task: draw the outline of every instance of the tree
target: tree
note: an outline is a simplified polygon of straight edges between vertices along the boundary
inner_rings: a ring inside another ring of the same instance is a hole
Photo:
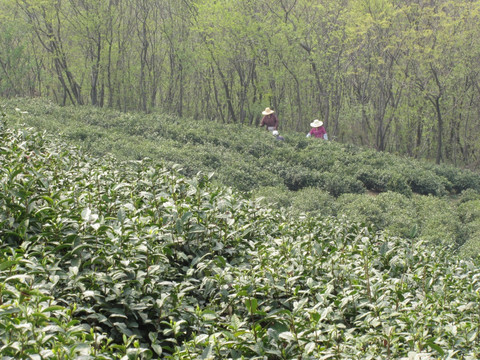
[[[17,3],[26,15],[38,39],[45,50],[49,53],[54,65],[55,71],[63,90],[62,104],[66,103],[67,98],[74,104],[82,105],[84,103],[80,86],[70,68],[68,58],[67,51],[65,48],[63,40],[63,27],[61,11],[62,5],[61,1],[51,0],[22,0]]]

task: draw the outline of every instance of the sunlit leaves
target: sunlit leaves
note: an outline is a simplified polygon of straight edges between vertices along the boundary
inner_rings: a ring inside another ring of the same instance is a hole
[[[458,260],[446,250],[427,247],[423,244],[385,235],[343,219],[298,217],[262,206],[256,201],[245,200],[230,189],[215,186],[203,174],[189,180],[146,159],[118,164],[113,158],[94,159],[75,149],[66,152],[38,134],[8,131],[1,132],[3,144],[1,156],[1,183],[9,195],[0,197],[0,205],[8,215],[1,216],[0,277],[0,340],[2,355],[19,358],[38,355],[48,358],[58,354],[67,359],[83,356],[118,359],[124,357],[147,359],[160,357],[168,359],[254,358],[271,357],[276,359],[309,358],[365,359],[407,357],[412,352],[443,356],[451,354],[463,359],[478,357],[480,275],[477,261]],[[24,156],[34,151],[41,159],[25,161]],[[474,216],[465,205],[463,216]]]

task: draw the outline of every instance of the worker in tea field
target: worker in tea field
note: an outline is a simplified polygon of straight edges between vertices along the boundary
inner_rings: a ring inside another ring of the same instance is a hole
[[[307,135],[306,137],[309,137],[314,136],[312,137],[328,140],[328,136],[326,131],[323,125],[323,122],[317,119],[315,119],[311,124],[310,122],[311,129]]]
[[[271,131],[278,130],[278,126],[279,122],[277,117],[275,114],[274,110],[272,110],[268,107],[261,113],[264,115],[261,121],[260,126],[261,127],[266,126],[266,130]]]

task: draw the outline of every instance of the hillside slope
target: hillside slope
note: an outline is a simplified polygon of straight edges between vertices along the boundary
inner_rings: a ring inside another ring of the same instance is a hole
[[[226,188],[216,186],[204,175],[186,178],[149,160],[121,162],[112,157],[93,158],[71,146],[25,129],[16,132],[2,127],[0,157],[0,239],[0,282],[2,286],[0,309],[0,351],[4,358],[27,358],[32,357],[74,359],[162,358],[167,359],[293,359],[328,359],[402,358],[411,353],[429,353],[434,358],[478,359],[480,311],[480,268],[478,262],[460,260],[447,252],[399,238],[386,236],[343,219],[295,217],[245,199]]]
[[[242,191],[250,191],[262,186],[277,185],[281,184],[294,191],[307,187],[316,187],[327,191],[335,197],[345,193],[363,193],[366,189],[380,192],[393,191],[409,195],[413,192],[418,194],[439,196],[451,193],[459,193],[467,189],[480,190],[480,177],[475,173],[450,166],[439,166],[372,150],[330,141],[326,142],[305,138],[304,134],[287,133],[285,142],[276,142],[266,131],[239,124],[224,124],[212,121],[195,121],[158,114],[125,113],[91,107],[63,107],[38,99],[17,99],[4,101],[5,111],[16,123],[23,122],[55,134],[59,133],[81,145],[94,154],[101,156],[109,152],[122,159],[142,159],[147,156],[157,161],[166,161],[181,164],[187,174],[193,174],[200,170],[215,171],[220,181]]]
[[[339,143],[305,138],[304,134],[287,133],[285,142],[277,142],[266,131],[236,124],[225,124],[209,121],[195,121],[156,114],[123,113],[91,107],[61,107],[39,99],[16,99],[3,102],[8,121],[13,124],[26,124],[58,135],[98,156],[113,153],[117,158],[139,160],[149,157],[156,164],[178,164],[179,172],[190,177],[200,171],[207,173],[213,172],[215,181],[256,197],[263,197],[266,203],[276,203],[299,213],[305,212],[315,216],[333,215],[338,216],[347,215],[349,219],[388,231],[392,234],[454,247],[469,255],[478,253],[480,233],[480,212],[475,210],[479,201],[480,177],[477,173],[448,166],[437,166],[427,163]],[[374,197],[364,194],[381,194]]]

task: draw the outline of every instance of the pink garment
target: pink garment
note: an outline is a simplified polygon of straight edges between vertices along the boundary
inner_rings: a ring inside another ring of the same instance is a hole
[[[312,128],[309,133],[311,135],[315,137],[316,138],[324,138],[324,134],[326,134],[326,131],[324,127],[323,126],[319,126],[321,127]]]

